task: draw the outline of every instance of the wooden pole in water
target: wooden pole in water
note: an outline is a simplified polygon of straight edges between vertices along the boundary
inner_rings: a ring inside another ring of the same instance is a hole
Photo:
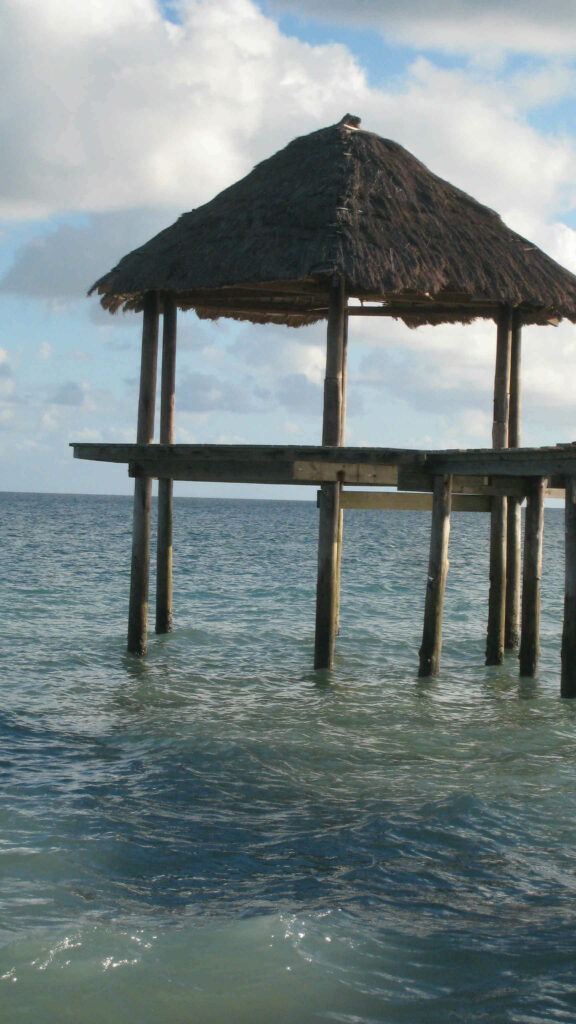
[[[127,648],[129,652],[144,656],[147,648],[148,596],[149,586],[150,534],[152,480],[148,477],[139,477],[135,481],[133,516],[133,531],[130,596]],[[156,292],[148,292],[144,299],[140,383],[137,430],[137,444],[149,444],[153,442],[158,338],[158,296]]]
[[[522,499],[515,497],[508,497],[507,524],[506,610],[505,615],[505,648],[512,650],[518,647],[520,631],[521,537],[521,511]],[[522,326],[519,311],[515,309],[512,321],[508,447],[515,448],[520,447],[521,441],[521,336]]]
[[[535,676],[537,669],[539,650],[540,591],[542,564],[542,550],[544,515],[544,501],[547,485],[547,478],[531,478],[528,484],[525,523],[524,559],[523,576],[521,634],[519,655],[521,676]]]
[[[161,477],[158,482],[157,571],[156,616],[156,633],[169,633],[172,629],[172,561],[173,549],[172,542],[173,520],[173,480]],[[167,294],[164,298],[160,424],[160,444],[174,444],[175,379],[176,363],[177,309],[174,294]]]
[[[347,360],[349,316],[346,308],[344,315],[342,358],[342,394],[340,427],[338,445],[343,446],[345,442],[345,435],[347,400]],[[344,510],[340,506],[339,511],[337,546],[337,568],[336,591],[336,623],[335,627],[336,635],[339,631],[340,617],[341,577],[342,550],[343,546],[343,532]]]
[[[333,663],[338,601],[338,544],[341,483],[322,483],[319,501],[319,530],[316,608],[315,651],[314,668],[331,668]],[[325,374],[322,444],[326,446],[339,446],[343,421],[342,409],[343,389],[342,385],[346,310],[346,295],[343,279],[334,278],[330,291],[327,338],[326,375]]]
[[[504,659],[505,604],[506,596],[506,548],[507,502],[505,497],[493,497],[492,502],[490,544],[490,578],[486,656],[486,665],[497,665],[502,663]],[[507,448],[508,441],[512,310],[508,307],[502,307],[497,324],[497,340],[494,397],[494,409],[492,438],[494,449]]]
[[[567,477],[566,482],[565,509],[565,584],[564,615],[561,658],[561,697],[576,698],[576,477]]]
[[[448,545],[449,541],[452,485],[452,476],[435,476],[434,484],[430,548],[422,643],[419,653],[420,662],[418,676],[425,677],[435,675],[439,672],[442,643],[442,629],[443,607],[446,580],[449,566],[448,559]]]

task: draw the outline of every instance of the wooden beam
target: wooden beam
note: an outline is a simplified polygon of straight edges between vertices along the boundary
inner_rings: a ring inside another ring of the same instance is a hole
[[[152,479],[148,478],[136,479],[134,493],[131,575],[127,646],[129,652],[143,656],[147,649],[151,506]],[[140,384],[137,431],[137,444],[142,447],[153,442],[158,338],[158,296],[156,292],[147,292],[144,301]]]
[[[461,315],[466,318],[493,318],[498,312],[498,303],[483,302],[469,303],[441,303],[410,301],[397,301],[392,300],[382,305],[349,306],[349,314],[356,317],[392,317],[402,315],[444,315],[457,317]]]
[[[544,518],[544,499],[546,491],[546,478],[536,478],[530,482],[526,508],[522,597],[521,633],[519,655],[520,675],[531,677],[536,674],[539,652],[540,595],[542,565],[542,549]]]
[[[270,482],[319,483],[323,480],[323,467],[338,464],[348,467],[351,475],[360,463],[368,472],[396,467],[398,471],[408,470],[427,477],[431,474],[485,478],[490,477],[494,493],[499,492],[498,481],[503,480],[502,488],[507,494],[513,478],[547,476],[555,487],[562,487],[564,478],[576,473],[576,444],[566,444],[553,447],[497,450],[489,449],[474,449],[458,451],[431,451],[404,449],[329,446],[221,445],[151,445],[72,442],[75,457],[96,461],[140,464],[140,472],[156,477],[173,476],[182,479],[226,479],[226,467],[235,467],[231,480],[249,481],[253,474],[259,482],[267,482],[269,472]],[[316,462],[319,474],[311,473],[313,480],[294,479],[294,463]],[[398,476],[398,485],[405,491],[404,476]],[[349,482],[365,484],[364,480],[353,479]],[[525,493],[519,480],[518,493]],[[389,478],[382,481],[384,486],[393,481]]]
[[[157,569],[156,606],[156,633],[161,634],[172,631],[173,611],[172,601],[173,547],[173,481],[169,478],[161,478],[158,483]],[[174,441],[176,350],[177,328],[177,307],[174,295],[164,295],[161,389],[160,430],[160,443],[171,445]]]
[[[398,471],[396,466],[376,466],[363,463],[353,464],[342,462],[329,463],[304,461],[294,461],[293,475],[295,483],[339,482],[350,484],[381,486],[396,485],[398,478]]]
[[[576,698],[576,475],[569,477],[566,481],[565,526],[565,588],[563,630],[561,654],[561,697]]]
[[[497,450],[473,450],[458,452],[432,453],[426,460],[434,471],[444,471],[453,470],[455,475],[488,476],[492,477],[492,484],[495,485],[495,478],[510,477],[524,477],[545,475],[553,480],[553,486],[559,486],[558,478],[570,474],[576,462],[576,446],[569,449],[563,447],[532,449],[528,448]]]
[[[464,476],[460,474],[453,476],[452,494],[470,494],[490,496],[508,496],[513,495],[521,499],[525,498],[526,488],[524,479],[515,477],[498,477],[492,478],[484,475],[476,476]],[[434,477],[431,473],[399,468],[397,481],[399,489],[409,491],[420,491],[432,493]]]
[[[433,499],[430,547],[422,642],[419,653],[419,677],[426,677],[438,674],[441,656],[443,607],[446,579],[448,571],[448,547],[450,528],[451,496],[451,478],[447,476],[438,476],[435,481]]]
[[[433,495],[429,493],[385,491],[343,491],[341,495],[341,508],[347,509],[432,511],[433,505]],[[452,495],[451,511],[489,512],[491,505],[490,498],[482,496],[470,495]]]
[[[331,668],[333,664],[339,602],[338,539],[339,541],[341,482],[322,483],[319,507],[319,527],[314,668],[318,669]],[[343,279],[335,278],[331,287],[327,334],[326,373],[325,377],[322,440],[324,446],[336,446],[340,444],[343,421],[343,392],[342,388],[346,307],[346,297]]]

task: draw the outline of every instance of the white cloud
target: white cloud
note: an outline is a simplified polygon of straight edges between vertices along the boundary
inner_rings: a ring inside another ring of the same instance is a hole
[[[14,375],[7,351],[3,348],[0,348],[0,403],[10,401],[14,393],[15,388]],[[12,410],[0,406],[0,412],[5,425],[12,417]]]
[[[401,0],[356,0],[352,6],[348,0],[317,0],[312,7],[306,0],[270,0],[270,8],[276,12],[291,11],[303,18],[311,18],[366,28],[373,28],[392,38],[414,46],[451,52],[502,50],[533,53],[556,54],[574,53],[576,46],[576,10],[571,0],[489,0]]]
[[[253,163],[293,136],[341,117],[344,92],[359,101],[365,88],[364,75],[343,46],[313,48],[283,37],[274,21],[264,16],[250,0],[189,0],[182,4],[182,26],[165,22],[153,0],[88,0],[77,6],[70,0],[8,0],[3,12],[0,45],[3,85],[0,109],[3,149],[0,186],[0,217],[45,216],[67,210],[102,211],[140,205],[186,208],[204,201],[248,171]]]
[[[96,214],[80,223],[62,223],[35,238],[15,252],[13,264],[0,281],[0,292],[11,292],[42,299],[58,299],[67,302],[85,298],[88,289],[103,272],[115,265],[122,256],[147,240],[166,226],[167,219],[175,219],[180,211],[136,208],[116,211],[112,214]]]
[[[282,34],[251,0],[183,0],[181,26],[164,21],[154,0],[7,0],[0,15],[3,91],[0,97],[0,217],[60,217],[17,253],[0,289],[69,304],[123,255],[186,210],[206,200],[296,136],[334,122],[348,109],[362,116],[364,127],[399,141],[437,173],[499,211],[507,222],[576,271],[576,232],[561,220],[575,198],[576,158],[572,136],[534,128],[526,118],[533,108],[572,97],[575,73],[565,60],[539,61],[536,71],[488,62],[447,69],[418,56],[392,89],[370,87],[359,63],[343,45],[311,46]],[[212,440],[235,427],[219,421],[232,412],[247,442],[278,434],[285,416],[300,439],[320,435],[320,401],[324,364],[324,326],[296,331],[283,328],[198,323],[192,314],[180,318],[177,410],[186,413],[177,428],[179,440]],[[423,408],[437,426],[445,409],[442,432],[456,443],[489,443],[495,333],[493,324],[412,331],[385,320],[356,320],[351,328],[351,431],[375,424],[363,409],[354,417],[362,392],[382,426],[383,444],[396,427],[382,416],[382,395],[404,400],[423,434],[418,414]],[[573,4],[456,3],[364,1],[354,5],[320,2],[329,18],[339,12],[424,47],[452,48],[460,35],[483,47],[503,38],[514,47],[539,34],[540,50],[560,53],[575,40]],[[87,386],[76,364],[62,362],[67,308],[60,306],[28,365],[19,366],[17,381],[0,349],[0,382],[7,404],[0,416],[12,416],[14,386],[29,402],[17,415],[19,434],[38,434],[44,411],[51,444],[65,444],[76,427],[97,438],[104,419],[108,441],[134,438],[135,398],[106,396],[92,375]],[[536,442],[540,423],[563,423],[562,436],[573,435],[571,381],[576,374],[573,326],[525,333],[525,413]],[[99,326],[101,364],[122,378],[137,373],[139,329],[135,318],[101,315],[95,298],[85,314],[72,307],[76,336],[84,341]],[[53,351],[59,380],[32,381],[32,365]],[[501,35],[504,15],[515,8],[515,29]],[[115,331],[116,323],[136,328],[125,344]],[[120,354],[124,347],[134,350],[129,371]],[[425,39],[425,14],[435,21]],[[84,211],[85,220],[62,216]],[[46,396],[59,400],[46,411]]]
[[[515,99],[515,93],[508,79],[471,71],[440,69],[423,57],[414,61],[401,92],[372,94],[365,110],[370,128],[401,143],[439,175],[499,212],[511,227],[518,229],[523,215],[529,212],[533,223],[541,223],[561,204],[563,209],[570,200],[576,203],[576,153],[572,139],[544,136],[528,124]]]
[[[70,1],[10,0],[3,16],[7,30],[0,35],[0,55],[6,87],[0,105],[5,142],[0,159],[0,216],[13,217],[71,211],[91,211],[88,223],[64,222],[20,250],[0,286],[1,290],[69,301],[82,296],[86,288],[121,256],[172,221],[178,213],[208,199],[296,135],[336,121],[348,108],[362,115],[365,127],[401,142],[440,175],[499,211],[510,225],[538,242],[541,237],[565,250],[558,231],[553,237],[546,226],[576,200],[576,152],[571,138],[544,136],[528,124],[523,111],[532,104],[571,90],[574,73],[548,67],[532,77],[523,72],[512,78],[480,70],[442,69],[418,57],[394,92],[369,87],[357,62],[343,46],[312,46],[282,36],[276,24],[248,0],[183,0],[181,26],[164,22],[153,1],[85,0],[86,19],[78,17]]]

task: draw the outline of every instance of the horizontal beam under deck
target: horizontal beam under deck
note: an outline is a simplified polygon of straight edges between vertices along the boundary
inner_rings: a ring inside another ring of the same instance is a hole
[[[521,497],[525,492],[525,477],[547,477],[550,485],[562,488],[566,477],[576,476],[576,445],[566,444],[550,448],[480,449],[433,451],[407,449],[310,446],[238,445],[165,445],[72,443],[75,458],[87,460],[128,464],[130,476],[195,481],[276,484],[318,484],[335,481],[354,486],[397,486],[402,490],[431,492],[434,475],[454,475],[454,488],[461,493],[492,495],[506,493]]]

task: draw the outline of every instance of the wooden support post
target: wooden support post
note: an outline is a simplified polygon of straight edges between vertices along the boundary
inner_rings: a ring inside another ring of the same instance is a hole
[[[498,665],[504,661],[504,642],[506,595],[506,563],[507,547],[506,538],[507,516],[507,499],[496,496],[492,501],[490,547],[490,577],[486,661],[486,665]],[[494,392],[494,410],[492,439],[494,449],[502,449],[508,446],[512,310],[503,306],[498,319],[496,361]]]
[[[439,673],[442,640],[442,626],[444,595],[448,568],[448,548],[450,529],[452,476],[435,476],[434,483],[430,548],[422,643],[419,653],[420,662],[418,675],[425,678]]]
[[[521,499],[508,496],[507,527],[506,609],[505,614],[505,648],[511,650],[518,648],[520,629],[521,540]],[[512,320],[509,418],[508,447],[513,448],[520,447],[521,441],[521,334],[522,326],[519,311],[515,309]]]
[[[561,697],[576,698],[576,477],[566,477],[565,511],[565,586],[564,615],[561,660]]]
[[[148,602],[149,582],[151,502],[152,478],[137,478],[135,482],[133,516],[133,530],[128,637],[128,651],[143,656],[147,649]],[[137,444],[149,444],[153,442],[158,338],[158,297],[156,292],[148,292],[144,298],[141,366],[137,434]]]
[[[314,669],[331,668],[333,664],[336,629],[337,589],[338,582],[337,567],[338,532],[340,505],[340,484],[327,483],[321,486],[319,501],[319,527],[315,646]]]
[[[346,294],[342,278],[335,278],[331,284],[327,330],[326,374],[325,372],[322,441],[322,446],[338,446],[343,426],[343,374],[346,310]]]
[[[172,566],[173,492],[173,480],[168,478],[161,478],[158,482],[157,571],[156,614],[156,633],[169,633],[172,629]],[[175,377],[176,363],[177,307],[174,295],[165,295],[164,300],[161,384],[160,444],[174,444]]]
[[[333,663],[335,637],[337,626],[338,596],[338,546],[341,482],[322,484],[319,505],[319,535],[317,589],[316,599],[315,668],[331,668]],[[346,307],[346,297],[344,283],[341,278],[335,278],[331,286],[327,333],[327,348],[322,441],[323,446],[339,446],[343,422],[342,405],[343,390],[342,385]]]
[[[528,482],[527,504],[526,508],[522,600],[521,634],[519,655],[520,665],[520,675],[531,677],[536,674],[539,653],[540,594],[542,563],[542,549],[544,514],[544,501],[547,485],[547,478],[533,478]]]
[[[345,310],[344,317],[342,347],[342,394],[339,438],[338,442],[339,446],[343,446],[345,442],[346,410],[347,406],[347,365],[348,331],[349,320],[347,310]],[[335,631],[339,633],[340,619],[341,573],[343,542],[344,510],[340,501],[337,546],[336,610],[336,620]]]
[[[490,577],[487,640],[485,665],[499,665],[503,663],[504,651],[506,574],[507,536],[507,498],[495,496],[492,500],[490,530]]]

